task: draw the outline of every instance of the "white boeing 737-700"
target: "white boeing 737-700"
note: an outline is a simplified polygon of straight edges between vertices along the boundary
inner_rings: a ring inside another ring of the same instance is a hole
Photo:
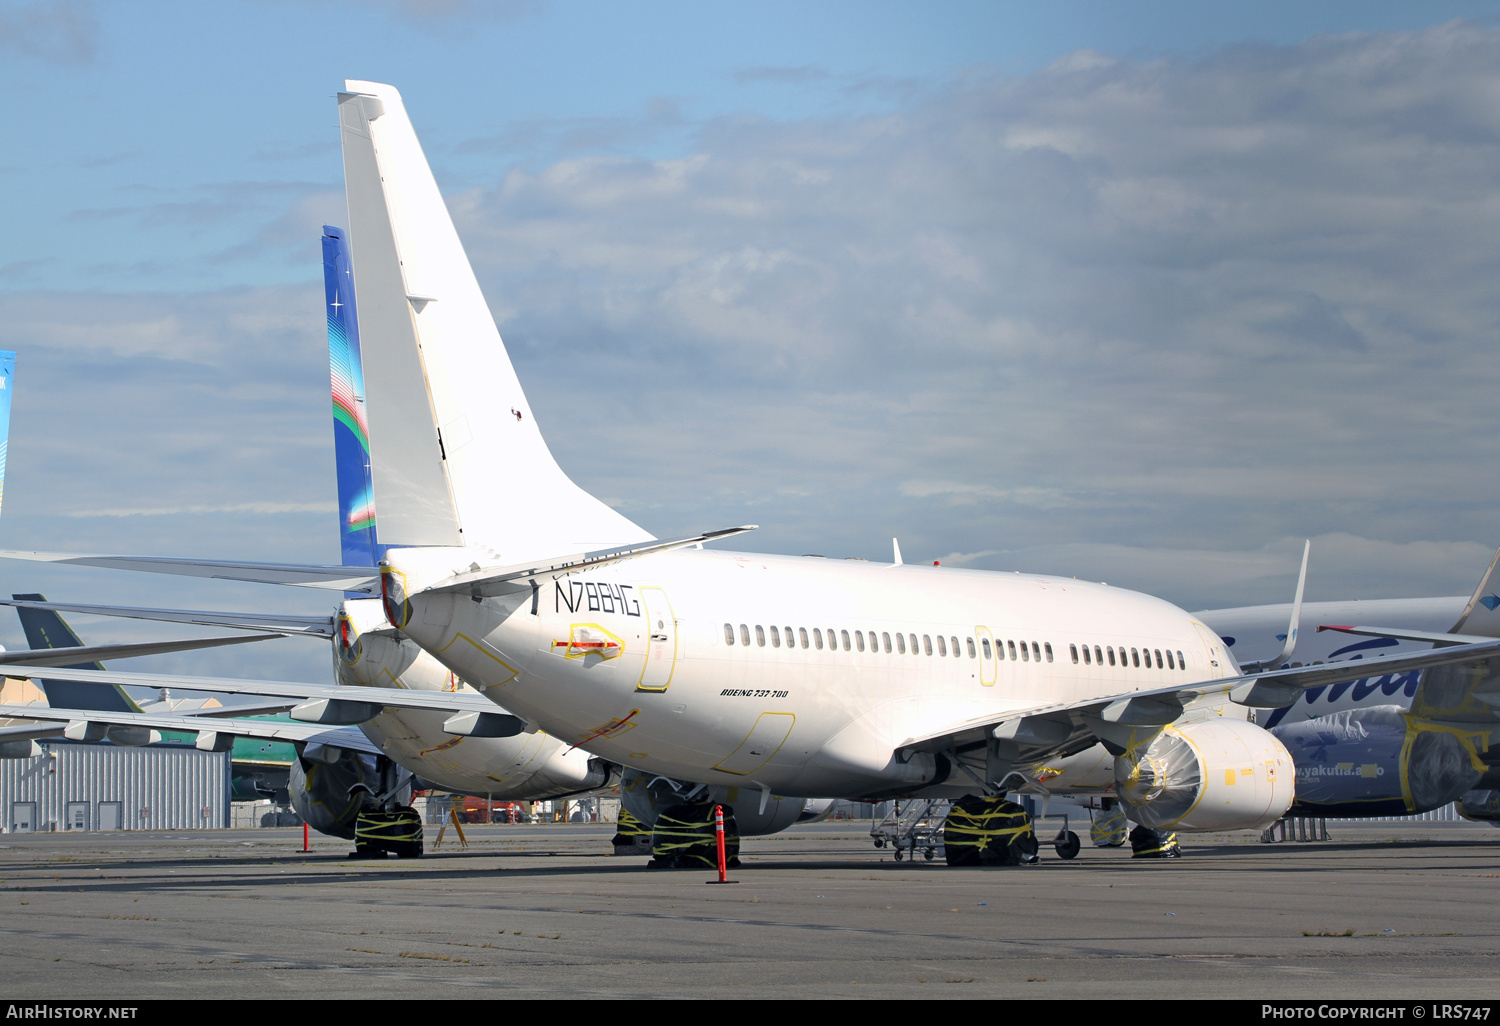
[[[1500,642],[1475,642],[1383,660],[1243,674],[1220,639],[1193,615],[1155,597],[1070,578],[704,550],[703,543],[750,529],[734,528],[663,543],[575,485],[556,464],[542,438],[397,91],[387,85],[351,81],[339,97],[354,274],[358,287],[374,500],[380,519],[380,575],[367,569],[9,552],[14,557],[382,594],[389,623],[503,710],[450,720],[449,731],[474,732],[476,721],[540,730],[612,762],[652,773],[757,793],[861,799],[1059,794],[1117,796],[1137,823],[1162,831],[1266,826],[1293,801],[1293,763],[1284,745],[1248,718],[1250,709],[1289,706],[1307,688],[1371,674],[1420,671],[1485,703],[1499,689],[1489,669]],[[310,689],[300,716],[334,723],[379,711],[370,689]],[[474,713],[479,696],[397,694],[401,704]]]

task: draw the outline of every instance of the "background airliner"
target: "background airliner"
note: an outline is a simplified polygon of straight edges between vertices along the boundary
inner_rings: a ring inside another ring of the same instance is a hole
[[[1274,733],[1291,751],[1298,774],[1294,812],[1333,817],[1384,816],[1426,812],[1457,800],[1473,818],[1495,820],[1495,789],[1500,786],[1500,748],[1493,743],[1500,732],[1500,716],[1488,703],[1469,704],[1435,692],[1421,672],[1374,673],[1364,678],[1309,689],[1291,706],[1257,712],[1256,721]],[[1498,551],[1470,596],[1324,602],[1303,604],[1292,665],[1356,663],[1381,655],[1431,650],[1436,644],[1451,644],[1454,637],[1500,637],[1500,596],[1495,579],[1500,556]],[[1275,604],[1198,612],[1239,659],[1267,659],[1282,649],[1292,609]],[[1328,625],[1362,626],[1391,631],[1379,636],[1316,629]]]

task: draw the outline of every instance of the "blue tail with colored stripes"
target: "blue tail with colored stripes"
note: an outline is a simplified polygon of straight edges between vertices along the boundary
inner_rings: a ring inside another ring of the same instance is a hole
[[[375,566],[377,556],[375,529],[376,522],[370,466],[369,436],[353,278],[347,240],[342,229],[324,225],[322,238],[324,265],[338,499],[340,548],[344,566]]]

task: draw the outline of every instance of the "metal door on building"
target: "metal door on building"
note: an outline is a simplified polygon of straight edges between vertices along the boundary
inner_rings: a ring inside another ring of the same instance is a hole
[[[11,810],[9,830],[13,833],[34,832],[37,828],[36,824],[37,802],[16,802],[11,804]]]
[[[123,828],[123,802],[100,802],[98,808],[98,830],[119,830]]]
[[[65,830],[89,830],[88,817],[89,807],[87,802],[71,802],[67,804],[65,824]]]

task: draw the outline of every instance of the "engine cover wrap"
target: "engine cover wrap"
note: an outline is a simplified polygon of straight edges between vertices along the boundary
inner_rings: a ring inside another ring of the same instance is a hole
[[[1165,728],[1145,749],[1122,756],[1115,761],[1115,788],[1131,819],[1147,828],[1194,831],[1262,828],[1278,820],[1291,807],[1296,786],[1293,761],[1285,746],[1269,732],[1247,721],[1213,719]]]

